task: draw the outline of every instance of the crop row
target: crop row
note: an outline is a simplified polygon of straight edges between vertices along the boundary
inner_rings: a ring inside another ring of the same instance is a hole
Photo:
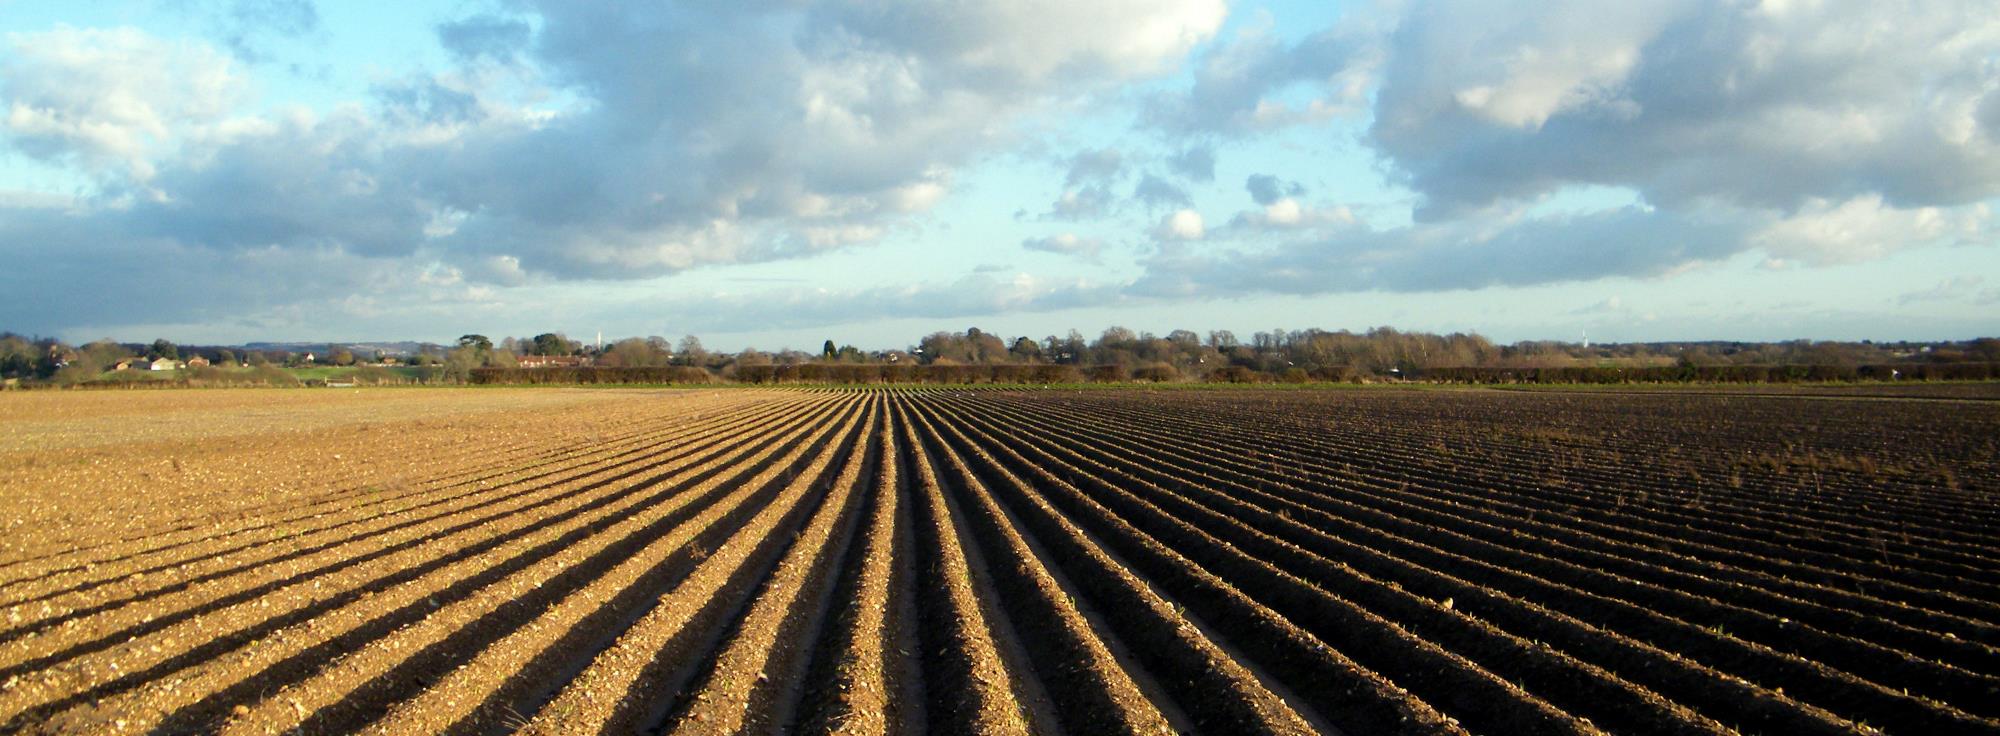
[[[1836,541],[1868,522],[1824,504],[1796,512],[1760,496],[1781,484],[1759,475],[1721,497],[1728,523],[1702,529],[1685,506],[1615,505],[1620,494],[1686,495],[1655,461],[1602,466],[1606,445],[1637,458],[1637,439],[1487,439],[1473,428],[1547,407],[1500,404],[1480,422],[1453,424],[1451,399],[1409,393],[1353,399],[1425,421],[1407,428],[1348,426],[1340,397],[880,389],[643,396],[609,414],[596,434],[473,448],[433,458],[409,485],[388,491],[347,488],[228,514],[162,520],[151,536],[75,543],[0,565],[0,732],[321,733],[1179,733],[2000,733],[2000,662],[1988,540],[1976,528],[1933,520],[1936,511],[1976,503],[1957,491],[1895,504],[1917,538],[1964,552],[1933,560],[1911,545],[1887,561],[1843,550]],[[1571,483],[1546,482],[1539,463],[1563,463]],[[1524,393],[1518,402],[1588,403]]]

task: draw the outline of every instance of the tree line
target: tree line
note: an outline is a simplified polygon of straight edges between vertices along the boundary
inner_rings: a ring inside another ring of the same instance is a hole
[[[1748,380],[1822,380],[1888,377],[1985,377],[1991,370],[1922,371],[1862,370],[1872,366],[2000,363],[2000,338],[1939,342],[1850,342],[1801,340],[1772,343],[1721,341],[1594,344],[1528,340],[1502,345],[1472,333],[1433,334],[1380,327],[1361,332],[1314,329],[1258,331],[1243,339],[1228,329],[1199,333],[1185,329],[1159,334],[1112,326],[1091,339],[1074,329],[1063,335],[1005,337],[975,328],[933,332],[902,349],[866,350],[827,339],[814,354],[799,350],[711,352],[692,334],[675,343],[659,337],[622,339],[600,349],[574,345],[567,354],[594,358],[592,366],[517,369],[517,354],[474,335],[462,339],[453,359],[468,380],[496,383],[656,383],[719,380],[746,382],[929,382],[933,383],[1118,381],[1307,382],[1398,380],[1500,381],[1505,380]],[[1816,367],[1816,371],[1759,371],[1758,367]],[[517,347],[546,341],[513,341]]]
[[[1751,380],[1742,376],[1816,376],[1872,378],[1891,374],[1862,367],[2000,363],[2000,338],[1937,342],[1853,342],[1801,340],[1769,343],[1718,341],[1591,344],[1551,341],[1498,344],[1474,333],[1435,334],[1378,327],[1363,332],[1272,329],[1240,337],[1228,329],[1202,333],[1181,329],[1160,334],[1113,326],[1090,338],[1073,329],[1062,335],[1007,337],[977,329],[932,332],[904,348],[867,350],[827,339],[816,352],[748,348],[733,352],[708,350],[699,338],[627,337],[602,345],[571,339],[559,331],[494,340],[482,334],[464,334],[453,345],[426,345],[411,354],[360,353],[335,343],[318,350],[269,350],[101,340],[74,346],[56,340],[0,332],[0,376],[17,383],[67,385],[97,381],[118,362],[135,358],[204,359],[214,368],[262,369],[275,382],[277,368],[310,365],[360,366],[363,371],[389,364],[415,368],[416,381],[444,383],[581,381],[590,382],[798,381],[1065,382],[1081,380],[1114,381],[1302,382],[1412,379],[1490,381],[1572,376],[1595,381],[1642,375],[1671,380]],[[561,369],[520,367],[530,356],[569,358]],[[1819,372],[1747,370],[1748,368],[1815,366]],[[1958,373],[1932,371],[1922,376],[1972,375],[1961,368]]]

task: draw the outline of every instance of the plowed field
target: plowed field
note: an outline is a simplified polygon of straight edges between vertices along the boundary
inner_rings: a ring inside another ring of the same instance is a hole
[[[270,391],[146,393],[132,405],[111,394],[0,396],[0,732],[49,733],[1270,733],[2000,733],[2000,403],[1933,399],[1452,391]]]

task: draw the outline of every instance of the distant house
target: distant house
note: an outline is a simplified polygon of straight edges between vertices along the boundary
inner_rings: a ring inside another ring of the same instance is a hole
[[[591,364],[591,359],[583,356],[554,356],[528,355],[517,358],[517,366],[523,368],[570,367],[586,366]]]
[[[178,362],[170,358],[162,357],[143,364],[145,370],[160,371],[169,371],[178,369],[180,365]]]
[[[198,355],[186,361],[186,367],[191,368],[196,368],[207,367],[212,364],[204,357]]]
[[[120,360],[113,364],[113,370],[120,371],[130,370],[136,367],[142,370],[146,369],[148,362],[142,358],[128,358]]]

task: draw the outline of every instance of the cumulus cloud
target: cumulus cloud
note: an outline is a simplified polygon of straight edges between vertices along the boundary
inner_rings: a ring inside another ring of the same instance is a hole
[[[1098,258],[1104,246],[1104,242],[1097,238],[1084,237],[1071,233],[1062,233],[1052,236],[1025,239],[1022,243],[1022,247],[1029,250],[1047,252],[1080,257],[1092,261]]]
[[[1104,4],[1024,3],[943,6],[819,4],[802,7],[731,4],[660,9],[551,3],[540,8],[544,23],[535,47],[539,61],[592,97],[596,112],[504,143],[495,164],[472,161],[454,183],[539,177],[550,158],[583,158],[576,180],[556,179],[563,192],[532,187],[501,193],[501,203],[470,197],[456,208],[480,213],[467,227],[466,248],[524,250],[524,263],[555,274],[606,277],[650,274],[713,263],[793,257],[866,239],[847,237],[891,228],[917,204],[948,189],[952,168],[1011,135],[1008,121],[1045,103],[1167,69],[1219,24],[1223,8],[1213,0],[1148,3],[1136,1]],[[1079,191],[1065,206],[1066,215],[1083,218],[1101,207],[1096,191]],[[680,50],[663,60],[659,47]]]
[[[1181,209],[1166,215],[1153,230],[1154,237],[1164,241],[1189,241],[1202,239],[1205,234],[1204,222],[1200,213],[1192,209]]]
[[[1261,205],[1270,205],[1284,198],[1301,196],[1305,191],[1303,185],[1297,182],[1289,182],[1268,174],[1254,174],[1247,178],[1245,186],[1255,202]]]
[[[974,5],[751,3],[644,5],[548,2],[511,6],[538,23],[487,14],[441,24],[438,41],[465,69],[378,81],[373,99],[323,112],[258,111],[227,54],[196,42],[158,39],[138,30],[58,30],[7,36],[0,64],[6,147],[40,159],[101,172],[103,183],[70,214],[40,223],[66,242],[117,232],[171,252],[211,252],[241,261],[237,277],[256,280],[259,266],[242,254],[272,251],[350,256],[453,269],[466,282],[642,278],[713,264],[769,261],[873,242],[928,209],[950,190],[955,169],[1015,138],[1015,123],[1034,112],[1169,70],[1221,25],[1222,0],[1121,1],[1089,4],[1046,1]],[[230,6],[242,20],[288,34],[311,31],[310,4],[248,1]],[[533,67],[509,83],[545,85],[529,94],[501,95],[479,68],[494,64]],[[38,252],[25,259],[28,269],[55,262]]]
[[[1066,167],[1063,190],[1051,204],[1043,219],[1066,221],[1101,219],[1135,206],[1148,211],[1189,208],[1195,201],[1185,188],[1161,174],[1151,171],[1140,172],[1128,199],[1121,199],[1114,189],[1138,166],[1125,154],[1115,149],[1084,149],[1064,160]],[[1195,147],[1156,160],[1192,180],[1213,179],[1213,153],[1211,149]]]
[[[1384,36],[1392,28],[1369,10],[1356,10],[1342,23],[1287,46],[1271,32],[1271,20],[1251,25],[1235,37],[1205,53],[1194,72],[1194,83],[1185,90],[1155,95],[1146,103],[1144,121],[1147,126],[1175,135],[1247,135],[1287,125],[1324,120],[1365,110],[1366,97],[1381,59]],[[1303,103],[1289,100],[1281,93],[1298,84],[1312,84],[1319,93]]]
[[[56,326],[68,331],[91,329],[92,338],[114,328],[135,325],[199,325],[222,330],[241,325],[246,331],[296,335],[318,333],[370,309],[401,310],[417,321],[496,308],[500,301],[491,287],[468,282],[463,275],[423,258],[373,257],[324,246],[217,248],[187,244],[183,239],[147,231],[139,218],[109,219],[79,208],[15,206],[0,209],[0,259],[22,267],[0,269],[0,293],[9,294],[7,317],[14,324]]]
[[[1203,183],[1212,182],[1215,178],[1216,155],[1214,147],[1210,145],[1192,145],[1169,157],[1167,163],[1169,170],[1176,175],[1191,182]]]
[[[44,161],[73,164],[100,175],[117,175],[142,184],[154,176],[158,159],[172,155],[185,140],[211,133],[246,97],[246,84],[228,57],[200,44],[160,40],[133,28],[83,29],[61,27],[43,32],[6,34],[0,56],[0,99],[4,99],[5,116],[0,125],[7,146]]]
[[[1842,202],[1872,195],[1897,208],[1961,205],[2000,195],[2000,141],[1980,119],[1981,107],[2000,85],[2000,12],[1988,1],[1845,4],[1681,1],[1603,7],[1597,4],[1555,2],[1516,7],[1457,0],[1439,0],[1415,5],[1387,43],[1369,142],[1385,155],[1397,176],[1426,198],[1419,217],[1439,220],[1506,201],[1527,201],[1577,184],[1629,187],[1657,206],[1683,207],[1701,201],[1788,212],[1819,200]]]
[[[1125,170],[1124,156],[1119,150],[1110,148],[1086,149],[1071,156],[1068,160],[1068,167],[1065,179],[1065,186],[1069,187],[1110,182],[1120,178]]]
[[[1109,214],[1116,202],[1116,196],[1107,184],[1093,184],[1081,188],[1065,189],[1051,204],[1046,219],[1066,221],[1075,221],[1100,218]]]
[[[1750,251],[1801,266],[1869,260],[1903,248],[1994,243],[1991,203],[2000,187],[2000,19],[1990,0],[1856,4],[1680,0],[1607,8],[1574,0],[1505,6],[1466,0],[1418,0],[1350,11],[1332,27],[1286,41],[1265,18],[1214,44],[1224,0],[966,3],[573,3],[527,0],[434,27],[451,69],[377,73],[367,98],[314,111],[264,105],[249,82],[256,38],[311,36],[320,21],[305,0],[202,2],[253,33],[214,46],[126,29],[56,29],[0,37],[0,147],[89,180],[89,192],[55,202],[0,192],[0,243],[16,298],[94,313],[61,290],[92,273],[124,292],[168,272],[253,308],[369,288],[378,282],[460,290],[437,299],[475,299],[488,286],[534,288],[571,279],[639,279],[709,266],[798,258],[914,231],[969,167],[1021,143],[1040,113],[1135,112],[1151,139],[1057,158],[1063,186],[1044,219],[1126,218],[1159,242],[1133,284],[1070,284],[977,273],[966,296],[933,289],[844,292],[823,299],[875,299],[917,310],[919,297],[944,300],[938,311],[1029,308],[1131,298],[1472,288],[1672,273]],[[1213,225],[1196,210],[1216,179],[1217,151],[1287,126],[1281,145],[1359,143],[1417,204],[1407,225],[1367,224],[1274,171],[1244,181],[1255,206]],[[1550,215],[1577,190],[1629,192],[1633,206]],[[1096,258],[1103,243],[1069,234],[1023,240],[1024,248]],[[1136,83],[1186,70],[1179,90]]]
[[[1271,202],[1260,209],[1240,212],[1231,219],[1229,226],[1234,229],[1240,229],[1252,232],[1268,230],[1282,230],[1355,224],[1358,220],[1350,209],[1344,206],[1319,207],[1306,204],[1295,198],[1285,197]]]
[[[822,289],[703,294],[693,297],[679,297],[648,305],[657,310],[675,314],[678,321],[697,331],[740,331],[822,326],[885,318],[928,318],[937,319],[1024,312],[1038,312],[1118,303],[1125,300],[1120,285],[1095,282],[1085,279],[1045,278],[1024,273],[1006,274],[976,272],[949,282],[846,290]]]
[[[1116,0],[1080,4],[1061,0],[1024,0],[1009,3],[941,4],[823,3],[813,8],[810,19],[879,45],[925,59],[963,85],[990,89],[1003,87],[1036,88],[1061,78],[1146,76],[1170,71],[1189,50],[1214,34],[1227,12],[1224,0]]]
[[[1145,273],[1131,287],[1132,294],[1176,298],[1214,298],[1259,293],[1306,295],[1374,290],[1431,291],[1529,285],[1621,275],[1661,275],[1728,256],[1738,250],[1748,226],[1725,215],[1697,216],[1632,207],[1582,214],[1489,221],[1470,221],[1377,229],[1357,222],[1332,226],[1277,246],[1246,246],[1223,250],[1165,249],[1146,263]]]
[[[1141,177],[1133,192],[1133,198],[1142,205],[1148,208],[1175,207],[1182,208],[1191,207],[1194,203],[1192,198],[1185,190],[1162,177],[1148,172]]]
[[[1961,245],[1986,243],[1993,233],[1991,211],[1984,204],[1958,208],[1925,207],[1901,209],[1888,206],[1879,195],[1869,194],[1838,203],[1816,198],[1807,202],[1793,215],[1776,221],[1751,235],[1748,243],[1760,247],[1775,258],[1801,260],[1814,263],[1853,262],[1877,259],[1895,250],[1928,245]]]
[[[1046,219],[1072,221],[1101,218],[1109,214],[1118,199],[1111,187],[1126,174],[1126,162],[1123,154],[1117,148],[1084,149],[1067,158],[1063,192],[1051,204]]]
[[[1362,141],[1376,152],[1390,179],[1418,195],[1408,236],[1423,234],[1428,252],[1486,253],[1497,232],[1520,229],[1572,241],[1564,226],[1593,233],[1609,252],[1659,247],[1653,232],[1614,232],[1613,226],[1683,230],[1675,223],[1728,221],[1703,250],[1732,253],[1762,249],[1774,262],[1806,265],[1867,260],[1904,248],[1992,241],[1989,201],[2000,193],[2000,36],[2000,9],[1987,0],[1929,3],[1834,4],[1679,0],[1612,7],[1573,1],[1521,4],[1452,0],[1420,0],[1347,15],[1332,27],[1287,44],[1256,23],[1202,56],[1191,85],[1151,100],[1146,124],[1175,137],[1239,136],[1321,121],[1359,100],[1373,105]],[[1309,211],[1276,175],[1258,175],[1245,185],[1262,209],[1240,214],[1210,239],[1303,224]],[[1646,207],[1639,214],[1523,220],[1518,213],[1571,191],[1593,188],[1628,190]],[[1661,262],[1688,262],[1671,251],[1611,259],[1644,276]],[[1543,263],[1550,281],[1596,272]],[[1294,257],[1314,250],[1266,243],[1268,253]],[[1372,244],[1399,237],[1383,230],[1361,239]],[[1318,243],[1353,243],[1353,233]]]
[[[1533,215],[1523,209],[1387,228],[1372,227],[1340,207],[1310,208],[1286,198],[1262,210],[1241,213],[1226,226],[1205,233],[1213,248],[1166,248],[1147,261],[1131,293],[1163,297],[1215,297],[1249,293],[1324,294],[1376,290],[1416,292],[1527,286],[1615,277],[1658,277],[1676,274],[1747,252],[1798,254],[1812,264],[1877,257],[1888,242],[1942,245],[1991,245],[2000,234],[1990,217],[1891,209],[1869,201],[1815,207],[1790,216],[1718,205],[1679,210],[1636,205],[1576,213]]]

